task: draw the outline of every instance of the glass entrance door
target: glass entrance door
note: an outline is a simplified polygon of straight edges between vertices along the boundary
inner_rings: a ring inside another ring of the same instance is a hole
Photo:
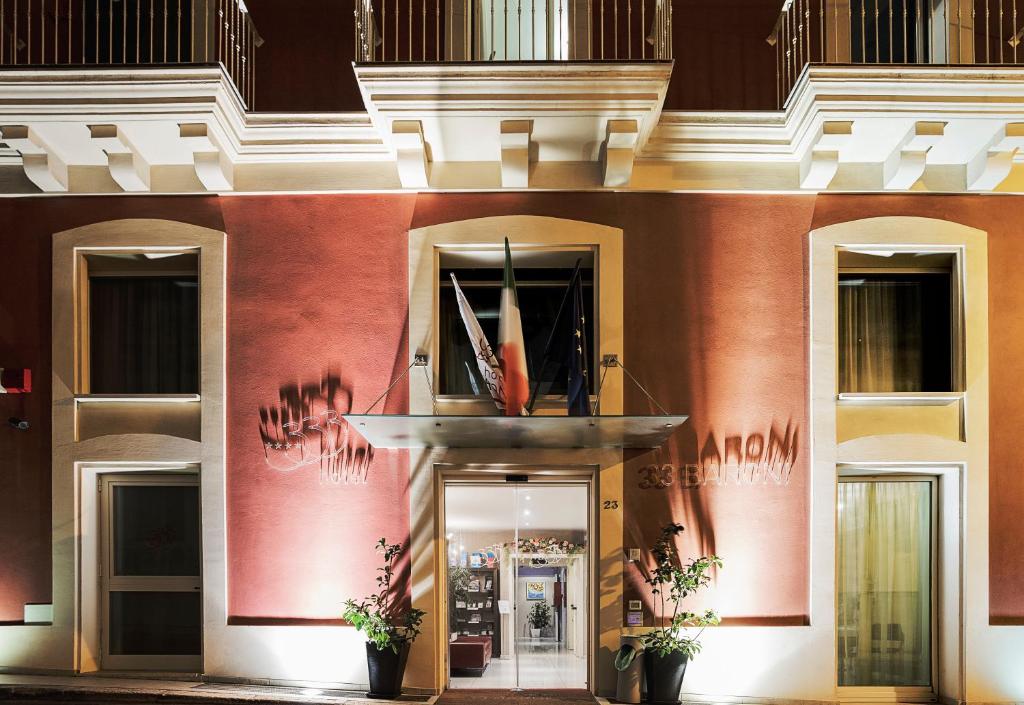
[[[202,624],[200,519],[199,481],[197,476],[143,475],[105,476],[100,487],[102,506],[101,520],[102,548],[101,565],[102,649],[101,664],[104,669],[142,669],[198,672],[201,668]]]
[[[888,479],[851,477],[841,479],[838,490],[837,545],[837,618],[838,686],[843,687],[908,688],[930,690],[934,682],[934,618],[936,485],[933,478]]]
[[[449,662],[450,688],[549,689],[586,689],[588,685],[589,633],[589,488],[587,484],[542,482],[521,484],[452,482],[445,485],[445,530],[448,570]]]

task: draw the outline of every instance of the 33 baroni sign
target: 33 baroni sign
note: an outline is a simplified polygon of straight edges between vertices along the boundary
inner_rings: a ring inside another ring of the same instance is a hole
[[[710,485],[762,485],[767,484],[788,485],[798,455],[799,431],[797,426],[788,424],[781,434],[772,426],[767,434],[755,433],[745,436],[736,435],[727,437],[720,447],[713,433],[708,436],[701,450],[698,462],[679,465],[669,464],[650,464],[639,469],[639,489],[665,489],[675,484],[684,490]]]

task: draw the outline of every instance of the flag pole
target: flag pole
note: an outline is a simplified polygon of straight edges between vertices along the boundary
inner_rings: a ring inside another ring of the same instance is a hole
[[[532,414],[543,376],[543,373],[547,366],[551,347],[554,341],[555,335],[564,310],[572,289],[573,284],[580,273],[582,258],[578,258],[559,307],[554,323],[543,353],[540,371],[537,376],[535,384],[528,403],[526,407],[528,414]]]

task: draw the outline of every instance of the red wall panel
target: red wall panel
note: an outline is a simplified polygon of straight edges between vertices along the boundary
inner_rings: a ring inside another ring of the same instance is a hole
[[[52,233],[105,220],[125,218],[169,218],[220,229],[221,225],[216,198],[200,197],[65,197],[57,198],[0,198],[0,246],[3,252],[4,272],[0,279],[0,366],[32,368],[33,392],[22,395],[0,395],[0,475],[4,482],[4,491],[0,493],[0,623],[22,621],[25,603],[48,603],[51,599],[51,338],[51,303]],[[31,425],[29,431],[15,431],[6,425],[11,415],[27,419]]]
[[[0,278],[0,367],[24,367],[33,369],[33,391],[27,394],[11,395],[0,394],[0,474],[5,489],[0,495],[0,623],[22,621],[24,603],[50,601],[50,580],[50,319],[51,241],[35,233],[16,234],[22,227],[20,202],[10,199],[0,199],[0,223],[4,223],[0,238],[4,253],[5,271]],[[12,416],[28,420],[31,425],[28,431],[17,431],[6,425]]]

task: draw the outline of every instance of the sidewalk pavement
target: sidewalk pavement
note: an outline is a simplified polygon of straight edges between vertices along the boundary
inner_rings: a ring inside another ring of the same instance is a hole
[[[57,676],[39,675],[0,674],[0,703],[76,703],[82,705],[108,705],[112,703],[162,703],[170,705],[247,705],[254,703],[280,705],[367,705],[367,703],[416,702],[432,705],[437,697],[415,696],[403,696],[400,701],[368,700],[363,692],[325,688],[202,682],[198,679],[162,679],[158,677],[114,677],[107,675]]]

